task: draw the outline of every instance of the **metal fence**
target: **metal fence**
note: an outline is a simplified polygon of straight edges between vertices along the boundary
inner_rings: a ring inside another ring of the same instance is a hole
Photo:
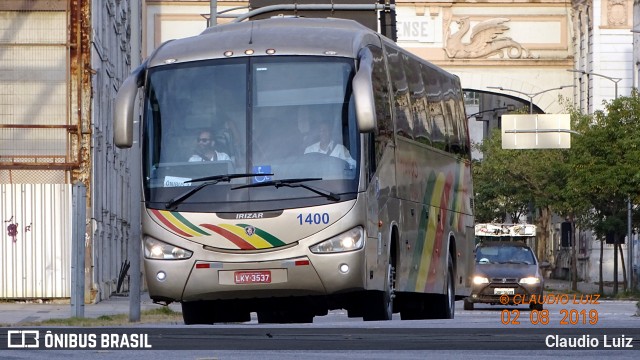
[[[80,133],[76,118],[69,115],[71,94],[70,77],[71,48],[67,29],[69,28],[68,4],[64,1],[32,1],[24,0],[0,3],[0,54],[0,178],[3,182],[18,183],[35,182],[12,173],[22,170],[68,170],[78,166],[79,155],[77,149]],[[53,180],[48,176],[39,176],[38,171],[33,176],[42,180]],[[67,182],[67,177],[52,177]]]
[[[1,184],[0,189],[0,219],[4,223],[0,239],[0,298],[36,298],[40,299],[53,298],[66,298],[70,296],[70,269],[71,251],[70,247],[71,221],[71,184]]]

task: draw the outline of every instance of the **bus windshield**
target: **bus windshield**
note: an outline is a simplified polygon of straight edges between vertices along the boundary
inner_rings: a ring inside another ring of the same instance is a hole
[[[350,84],[354,74],[354,59],[298,56],[262,57],[212,60],[178,64],[169,64],[149,69],[146,86],[144,118],[143,149],[145,199],[149,208],[165,209],[167,203],[173,203],[184,211],[248,211],[254,211],[289,206],[315,205],[354,197],[357,190],[360,152]],[[236,176],[227,181],[219,181],[204,187],[194,179],[233,174],[266,174],[261,176]],[[284,179],[309,179],[301,186],[270,186]],[[197,186],[202,188],[177,203],[171,201]],[[337,194],[328,197],[322,194]]]

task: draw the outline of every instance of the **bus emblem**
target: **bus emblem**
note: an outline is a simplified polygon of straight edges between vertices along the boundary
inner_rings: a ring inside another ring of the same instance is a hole
[[[255,228],[252,226],[247,226],[246,228],[245,226],[245,231],[248,236],[252,236],[255,232]]]

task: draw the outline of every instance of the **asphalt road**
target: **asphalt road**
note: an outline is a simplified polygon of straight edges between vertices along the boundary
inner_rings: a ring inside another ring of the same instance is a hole
[[[554,357],[589,359],[593,358],[638,359],[640,354],[640,317],[635,316],[636,301],[601,301],[591,304],[560,303],[545,306],[546,312],[531,312],[526,306],[508,307],[478,305],[474,311],[462,311],[462,303],[458,301],[455,320],[402,321],[398,319],[384,322],[364,322],[356,318],[349,318],[341,311],[334,311],[323,317],[316,317],[313,324],[258,324],[254,317],[251,322],[240,324],[218,324],[210,326],[188,326],[173,324],[154,324],[153,327],[137,325],[119,328],[37,328],[43,334],[50,330],[61,341],[71,334],[94,334],[97,340],[94,348],[87,350],[7,350],[8,338],[7,332],[0,331],[0,359],[82,359],[89,358],[112,359],[229,359],[420,359],[428,358],[449,359],[490,359],[535,357],[544,359]],[[131,334],[146,334],[145,343],[152,349],[134,350],[101,349],[100,336],[125,333],[131,346]]]

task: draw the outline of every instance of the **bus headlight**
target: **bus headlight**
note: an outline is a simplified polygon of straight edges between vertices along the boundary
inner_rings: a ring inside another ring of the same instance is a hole
[[[149,237],[145,237],[144,244],[144,254],[146,258],[153,259],[173,260],[178,259],[187,259],[191,257],[193,253],[191,251],[154,239]]]
[[[346,232],[317,244],[310,247],[311,252],[318,254],[325,253],[332,253],[345,252],[357,250],[362,248],[364,244],[364,232],[362,227],[356,227]]]

